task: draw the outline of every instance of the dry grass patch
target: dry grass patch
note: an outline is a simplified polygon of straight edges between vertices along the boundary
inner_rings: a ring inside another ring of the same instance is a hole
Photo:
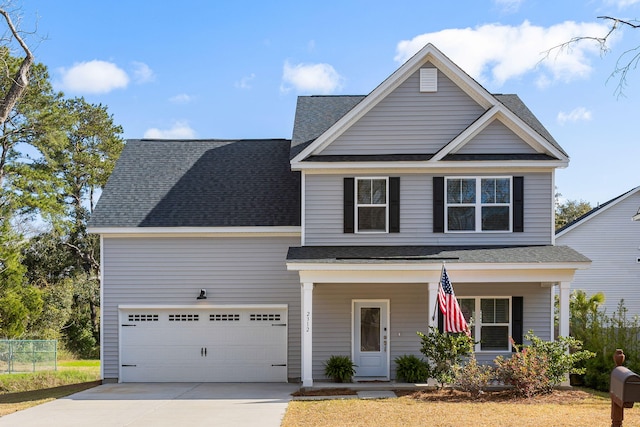
[[[568,391],[556,391],[551,394],[530,399],[513,398],[508,392],[489,392],[474,402],[466,393],[451,391],[407,392],[397,399],[365,400],[292,401],[289,405],[282,424],[283,427],[360,426],[465,426],[490,427],[501,426],[536,427],[555,426],[580,427],[596,425],[610,425],[610,399],[582,390],[570,390]],[[640,425],[640,404],[631,409],[625,409],[624,425]]]

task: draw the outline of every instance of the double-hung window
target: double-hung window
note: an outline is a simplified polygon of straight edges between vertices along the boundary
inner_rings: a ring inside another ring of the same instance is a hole
[[[446,177],[445,198],[446,232],[476,232],[503,231],[507,232],[512,230],[512,177]]]
[[[356,201],[355,206],[357,222],[357,232],[388,232],[388,199],[387,195],[388,183],[388,178],[356,178]]]
[[[509,338],[511,335],[511,324],[510,313],[511,299],[508,297],[482,297],[466,298],[458,298],[459,304],[466,320],[471,326],[472,337],[476,343],[476,351],[511,351],[511,344]]]

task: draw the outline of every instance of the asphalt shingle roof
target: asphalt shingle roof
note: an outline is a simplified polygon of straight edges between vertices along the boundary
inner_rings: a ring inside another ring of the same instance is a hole
[[[290,171],[289,158],[290,140],[282,139],[264,140],[129,140],[102,194],[89,223],[89,227],[201,227],[250,226],[300,226],[300,173]]]
[[[287,261],[305,263],[401,263],[440,263],[444,261],[455,263],[539,263],[590,262],[589,259],[568,246],[546,246],[541,246],[315,246],[291,247],[288,252]]]

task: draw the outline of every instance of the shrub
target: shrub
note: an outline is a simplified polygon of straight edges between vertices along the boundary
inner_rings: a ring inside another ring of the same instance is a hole
[[[636,356],[640,354],[640,319],[636,316],[628,318],[628,309],[623,305],[625,301],[621,300],[616,311],[609,317],[604,310],[599,307],[600,300],[587,304],[579,304],[579,302],[586,299],[583,291],[576,291],[572,294],[571,315],[571,334],[583,343],[584,349],[595,353],[595,357],[581,361],[578,366],[584,368],[584,375],[582,379],[585,386],[603,391],[608,391],[611,370],[615,367],[612,356],[617,348],[622,349],[628,357],[625,366],[636,372],[640,372],[640,359]]]
[[[396,372],[398,379],[406,382],[413,383],[425,382],[429,377],[429,366],[424,360],[414,355],[403,355],[395,359],[396,367]]]
[[[479,397],[486,389],[494,377],[494,369],[490,366],[478,364],[475,356],[472,356],[468,362],[462,367],[458,366],[455,370],[455,378],[454,385],[459,389],[468,393],[475,398]]]
[[[552,382],[550,379],[548,369],[549,359],[546,354],[534,348],[525,348],[521,350],[512,342],[516,351],[509,359],[499,355],[494,361],[496,368],[496,378],[500,381],[507,385],[512,385],[516,394],[522,397],[531,397],[540,394],[551,392],[553,388]]]
[[[460,365],[464,358],[470,356],[473,352],[473,339],[462,333],[442,333],[435,327],[431,327],[428,334],[418,333],[421,338],[422,343],[421,352],[427,359],[430,376],[438,382],[441,388],[446,384],[450,384],[454,382],[455,378],[455,367]]]
[[[352,378],[355,374],[355,366],[349,356],[344,356],[332,355],[325,363],[325,376],[332,378],[335,382],[342,383],[342,382],[346,383],[351,382]]]
[[[524,337],[532,343],[527,348],[534,349],[548,358],[547,375],[552,386],[557,386],[565,380],[567,374],[584,374],[585,369],[580,365],[585,361],[595,356],[595,353],[582,349],[582,342],[572,337],[559,337],[554,341],[544,341],[534,335],[530,330]]]

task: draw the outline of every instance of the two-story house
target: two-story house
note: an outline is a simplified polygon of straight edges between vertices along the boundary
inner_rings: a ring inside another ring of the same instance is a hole
[[[357,366],[356,379],[394,380],[394,359],[404,354],[420,355],[417,332],[437,323],[436,302],[441,269],[445,263],[463,312],[471,322],[478,360],[488,361],[512,351],[510,336],[518,343],[529,329],[544,340],[554,338],[554,287],[560,288],[559,334],[568,335],[569,290],[575,271],[589,266],[589,260],[571,248],[554,245],[554,169],[568,166],[569,157],[516,95],[492,95],[432,45],[426,46],[366,96],[307,96],[298,98],[292,140],[197,140],[183,141],[129,140],[91,219],[89,230],[102,236],[102,377],[108,381],[302,381],[304,387],[324,378],[323,363],[333,354],[351,356]]]

